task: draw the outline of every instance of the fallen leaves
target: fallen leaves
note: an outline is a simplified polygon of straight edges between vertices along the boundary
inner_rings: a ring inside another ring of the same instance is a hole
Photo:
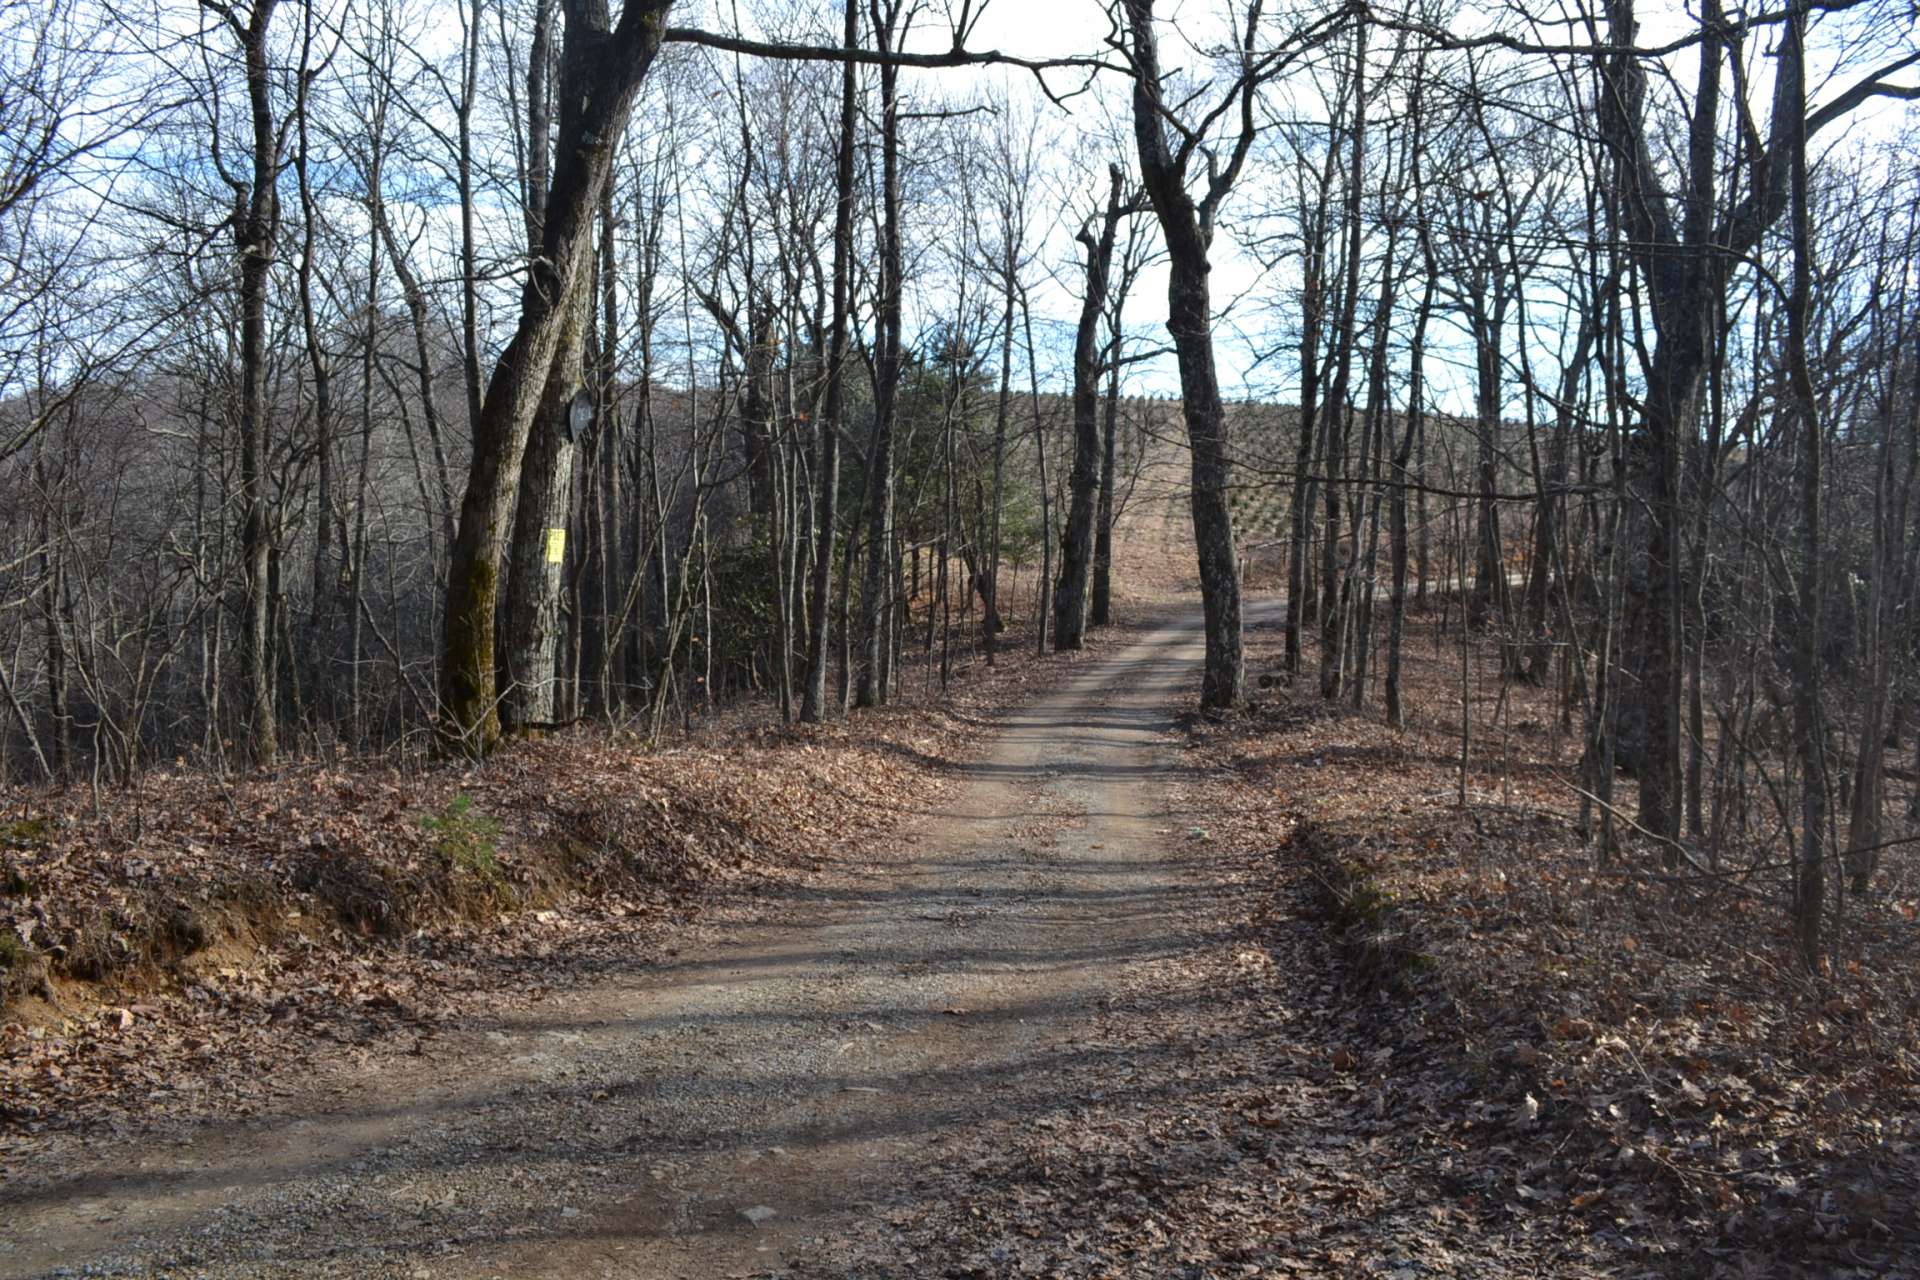
[[[336,762],[288,766],[273,776],[222,780],[184,770],[152,772],[94,812],[87,793],[35,797],[35,817],[6,821],[0,936],[17,938],[23,964],[0,969],[17,977],[29,956],[49,1000],[21,981],[3,989],[15,1001],[0,1029],[0,1127],[9,1133],[8,1163],[33,1143],[137,1114],[146,1122],[274,1093],[331,1047],[418,1048],[419,1033],[492,999],[533,1000],[597,949],[626,949],[686,917],[704,894],[780,883],[821,871],[825,851],[871,838],[944,789],[946,762],[962,757],[988,692],[944,709],[894,708],[852,722],[794,730],[743,725],[646,753],[621,735],[582,732],[513,747],[481,766],[348,767]]]
[[[1258,842],[1279,882],[1309,867],[1346,899],[1339,930],[1363,929],[1414,959],[1400,1009],[1369,1030],[1392,1044],[1416,1021],[1439,1032],[1425,1112],[1450,1123],[1496,1167],[1538,1147],[1548,1166],[1499,1194],[1531,1215],[1556,1205],[1592,1218],[1597,1232],[1668,1252],[1685,1275],[1715,1275],[1733,1247],[1758,1244],[1817,1273],[1920,1253],[1920,1221],[1910,1212],[1878,1216],[1846,1198],[1810,1207],[1804,1184],[1898,1187],[1908,1206],[1920,1201],[1920,996],[1913,975],[1916,867],[1887,865],[1884,894],[1850,901],[1843,955],[1826,978],[1810,983],[1792,966],[1783,913],[1752,893],[1719,884],[1672,887],[1631,848],[1604,869],[1575,835],[1577,797],[1554,780],[1571,769],[1578,742],[1555,734],[1553,691],[1510,686],[1513,728],[1472,760],[1468,808],[1458,807],[1458,662],[1426,658],[1431,622],[1412,620],[1402,685],[1412,712],[1405,733],[1387,731],[1377,713],[1324,704],[1308,688],[1281,692],[1243,719],[1184,726],[1207,762],[1236,772],[1241,783],[1226,844],[1251,848],[1261,812],[1287,821],[1286,837]],[[1248,666],[1278,662],[1276,643],[1255,633]],[[1281,888],[1267,917],[1280,926],[1298,907]],[[1489,688],[1497,682],[1497,644],[1483,645]],[[1350,1055],[1336,1048],[1331,1065],[1348,1075]]]

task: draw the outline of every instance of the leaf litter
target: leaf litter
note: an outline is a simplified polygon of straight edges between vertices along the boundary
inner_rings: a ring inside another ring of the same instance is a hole
[[[1912,1274],[1916,1225],[1912,868],[1893,865],[1884,894],[1854,907],[1841,964],[1813,979],[1792,970],[1777,903],[1713,886],[1666,884],[1632,854],[1603,872],[1573,831],[1568,752],[1545,694],[1517,688],[1499,745],[1476,754],[1465,808],[1454,803],[1458,703],[1445,662],[1411,657],[1407,733],[1283,688],[1227,721],[1187,718],[1177,736],[1193,762],[1160,831],[1180,852],[1197,891],[1181,902],[1191,947],[1127,963],[1084,1051],[1112,1065],[1038,1117],[948,1136],[857,1236],[829,1241],[800,1274],[999,1276],[1894,1276]],[[807,873],[839,842],[873,838],[940,784],[937,765],[987,722],[963,704],[932,723],[908,710],[815,734],[745,728],[650,755],[582,736],[520,749],[482,771],[285,771],[298,786],[167,778],[105,818],[36,801],[45,839],[10,844],[5,920],[36,946],[135,959],[49,977],[65,1016],[33,1010],[3,1031],[9,1163],[62,1128],[127,1127],[148,1098],[180,1114],[262,1106],[261,1067],[291,1059],[388,1050],[521,984],[568,981],[613,947],[666,943],[703,898]],[[457,877],[487,878],[434,843],[457,795],[496,822],[498,878],[479,898]],[[409,885],[401,926],[338,907],[355,899],[297,871],[318,861],[346,885]],[[271,870],[269,910],[231,889],[235,866]],[[101,921],[157,921],[116,940]],[[204,932],[165,921],[181,901]],[[567,879],[551,869],[554,848],[576,861]],[[1253,658],[1273,666],[1273,646],[1256,633]],[[1002,689],[1040,677],[1017,667]]]
[[[820,726],[766,724],[766,709],[735,711],[651,750],[631,735],[584,729],[511,746],[483,764],[306,762],[230,779],[186,767],[150,771],[119,792],[12,790],[0,803],[0,983],[0,1185],[47,1180],[98,1136],[180,1138],[198,1123],[263,1115],[298,1093],[347,1091],[385,1058],[419,1052],[429,1038],[665,953],[715,912],[750,910],[757,895],[814,877],[837,852],[880,838],[950,787],[949,766],[966,757],[1000,708],[1059,676],[1074,660],[1037,660],[1015,631],[993,670],[970,656],[947,697],[929,680],[894,706]]]
[[[1122,1065],[1072,1089],[1056,1112],[941,1142],[941,1155],[860,1233],[830,1243],[806,1275],[1007,1277],[1462,1276],[1896,1277],[1920,1274],[1915,1017],[1911,867],[1894,867],[1876,899],[1852,905],[1843,963],[1814,979],[1794,970],[1781,904],[1709,885],[1664,884],[1633,849],[1604,873],[1575,833],[1570,744],[1554,734],[1551,695],[1516,687],[1505,734],[1476,749],[1465,808],[1457,806],[1458,666],[1419,654],[1438,633],[1429,617],[1410,626],[1408,731],[1279,685],[1234,718],[1182,717],[1178,740],[1194,762],[1160,831],[1180,850],[1195,892],[1184,901],[1186,949],[1128,966],[1085,1054]],[[1250,667],[1278,668],[1278,637],[1252,632]]]

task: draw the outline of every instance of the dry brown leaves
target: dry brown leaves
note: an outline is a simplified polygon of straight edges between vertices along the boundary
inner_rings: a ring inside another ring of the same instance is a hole
[[[1072,659],[1036,658],[1023,635],[1011,633],[993,672],[969,653],[946,694],[914,664],[903,672],[903,704],[819,727],[767,725],[768,710],[739,711],[655,750],[628,736],[585,730],[505,749],[483,765],[310,762],[230,780],[187,769],[154,771],[96,802],[85,790],[11,794],[0,808],[0,939],[13,938],[0,969],[7,1001],[0,1042],[0,1181],[65,1134],[253,1113],[315,1072],[413,1048],[438,1025],[503,1001],[521,1001],[643,957],[707,902],[809,875],[838,850],[857,847],[935,798],[998,709],[1071,668]]]
[[[1357,1025],[1351,1063],[1379,1051],[1396,1055],[1383,1077],[1414,1088],[1423,1111],[1472,1162],[1471,1196],[1663,1262],[1659,1268],[1689,1275],[1884,1275],[1920,1250],[1920,1009],[1914,981],[1916,876],[1912,864],[1887,867],[1872,899],[1850,903],[1836,971],[1811,979],[1793,962],[1781,881],[1760,876],[1668,878],[1651,851],[1629,847],[1618,864],[1602,871],[1574,828],[1579,796],[1567,785],[1579,747],[1558,732],[1552,693],[1512,686],[1502,707],[1491,652],[1472,677],[1476,725],[1465,807],[1458,804],[1459,676],[1457,641],[1427,623],[1409,629],[1409,730],[1386,730],[1376,702],[1360,713],[1322,704],[1308,676],[1296,691],[1277,684],[1243,720],[1191,727],[1197,752],[1237,771],[1255,808],[1284,811],[1293,829],[1277,843],[1242,829],[1236,842],[1266,850],[1276,874],[1275,915],[1317,910],[1345,937],[1344,963],[1363,989],[1352,1006],[1378,1015]],[[1254,637],[1248,669],[1278,672],[1278,638]],[[1407,1027],[1437,1033],[1444,1053],[1424,1036],[1414,1041],[1427,1069],[1406,1075]]]
[[[822,1274],[891,1275],[907,1264],[943,1276],[1881,1276],[1911,1274],[1916,1249],[1911,880],[1853,916],[1840,971],[1810,982],[1792,969],[1780,904],[1727,888],[1597,872],[1571,824],[1578,799],[1559,781],[1575,747],[1555,738],[1550,700],[1520,688],[1473,749],[1468,806],[1458,805],[1458,667],[1424,626],[1410,640],[1410,730],[1388,732],[1375,705],[1359,713],[1280,689],[1234,720],[1187,719],[1180,738],[1195,766],[1170,817],[1199,892],[1186,905],[1189,948],[1133,972],[1095,1039],[1075,1051],[1103,1065],[1053,1112],[1014,1131],[943,1149],[941,1165],[893,1207]],[[1277,637],[1254,634],[1250,669],[1278,667]],[[1499,694],[1485,683],[1471,692],[1488,721]]]

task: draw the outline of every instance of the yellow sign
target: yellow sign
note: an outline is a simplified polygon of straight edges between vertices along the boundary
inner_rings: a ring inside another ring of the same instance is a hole
[[[546,532],[545,550],[547,563],[555,565],[563,564],[566,538],[566,531],[562,528],[549,528]]]

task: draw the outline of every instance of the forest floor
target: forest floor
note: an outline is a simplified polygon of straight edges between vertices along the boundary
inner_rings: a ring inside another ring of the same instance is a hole
[[[1199,635],[1185,622],[1118,635],[1080,661],[1026,667],[997,713],[959,707],[910,768],[920,791],[806,861],[667,921],[581,901],[519,924],[535,941],[496,960],[439,1021],[379,1008],[363,1044],[311,1055],[300,1025],[279,1025],[288,1072],[263,1061],[269,1091],[209,1095],[192,1115],[145,1117],[101,1106],[89,1122],[12,1141],[0,1209],[0,1273],[9,1276],[1539,1276],[1898,1276],[1916,1273],[1911,1008],[1868,1009],[1851,983],[1789,986],[1664,963],[1621,994],[1586,970],[1675,950],[1631,907],[1605,910],[1564,883],[1524,890],[1503,858],[1572,858],[1563,809],[1529,767],[1558,748],[1538,721],[1480,749],[1467,809],[1452,794],[1441,711],[1387,747],[1376,721],[1282,691],[1229,723],[1190,719]],[[1779,1029],[1788,1014],[1820,1018],[1833,1077],[1814,1087],[1814,1045]],[[1437,646],[1412,658],[1422,697],[1439,703],[1447,656]],[[1256,671],[1273,655],[1272,604],[1253,610]],[[1674,1006],[1712,1024],[1683,1043]],[[1783,953],[1754,927],[1753,964]],[[370,967],[407,972],[400,943]],[[1760,1024],[1779,1044],[1740,1040]]]
[[[1457,649],[1430,613],[1408,631],[1409,726],[1396,731],[1279,676],[1233,719],[1192,717],[1200,654],[1175,475],[1139,503],[1123,577],[1155,588],[1084,654],[973,663],[948,698],[914,661],[911,704],[814,730],[722,724],[652,751],[605,732],[516,747],[482,770],[301,766],[261,780],[158,772],[131,793],[37,799],[0,822],[0,923],[45,949],[37,991],[16,987],[0,1032],[0,1276],[859,1276],[1727,1276],[1920,1276],[1920,1100],[1916,1100],[1916,866],[1893,861],[1820,980],[1797,974],[1764,876],[1674,884],[1632,858],[1601,868],[1574,832],[1570,743],[1547,691],[1501,686],[1485,651],[1463,690]],[[1277,605],[1250,609],[1249,676],[1278,676]],[[1465,805],[1456,770],[1462,700],[1476,709]]]

